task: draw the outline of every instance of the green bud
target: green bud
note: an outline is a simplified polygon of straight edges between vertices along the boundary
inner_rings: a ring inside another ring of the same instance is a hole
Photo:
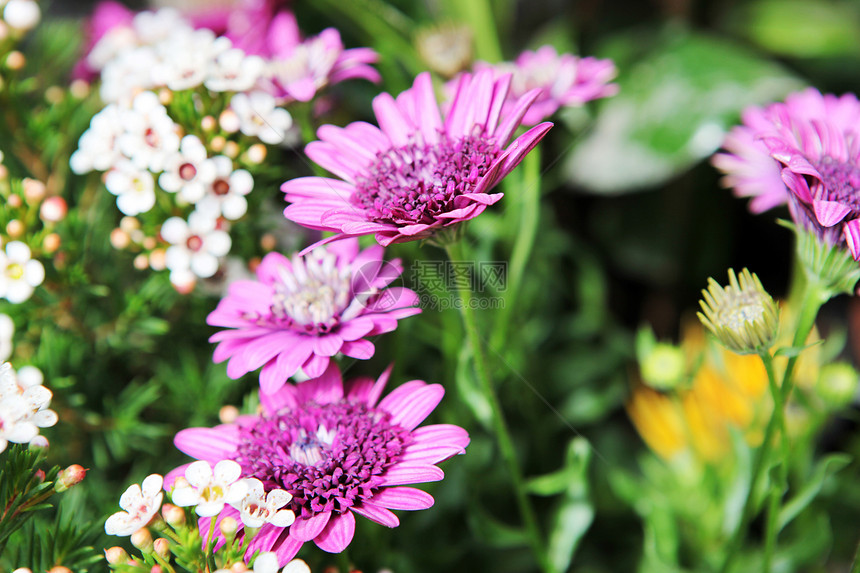
[[[657,343],[646,356],[640,359],[640,372],[643,382],[653,388],[660,390],[667,390],[675,387],[684,379],[686,372],[684,351],[673,345],[665,343]]]
[[[843,244],[834,245],[823,239],[813,232],[807,231],[797,225],[781,220],[780,224],[794,231],[796,238],[796,247],[798,258],[802,265],[808,280],[817,282],[826,293],[825,300],[838,294],[853,294],[855,286],[860,278],[860,265],[854,260],[849,251]]]
[[[708,289],[702,291],[703,297],[700,303],[703,312],[698,313],[699,320],[723,345],[734,352],[741,354],[755,353],[772,345],[778,331],[778,309],[772,298],[763,288],[757,276],[744,269],[738,278],[733,270],[728,269],[729,285],[723,288],[713,278],[709,279]]]
[[[857,372],[849,363],[837,362],[823,366],[820,370],[816,388],[818,394],[827,404],[836,408],[840,408],[849,405],[857,393],[858,384],[860,377]]]

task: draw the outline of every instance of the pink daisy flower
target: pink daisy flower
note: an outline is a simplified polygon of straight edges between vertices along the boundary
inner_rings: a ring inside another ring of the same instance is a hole
[[[558,54],[554,47],[547,45],[535,51],[523,51],[513,63],[491,64],[479,61],[475,63],[474,70],[491,69],[498,75],[506,73],[512,73],[511,87],[506,104],[506,108],[513,108],[518,98],[534,89],[541,89],[540,95],[526,113],[522,121],[523,125],[534,125],[553,115],[560,107],[578,107],[589,101],[615,95],[618,91],[618,86],[609,82],[615,78],[617,71],[612,60],[589,57],[584,58],[570,54]]]
[[[261,395],[262,414],[241,417],[236,423],[209,428],[191,428],[178,432],[174,444],[189,456],[212,463],[229,458],[241,464],[243,476],[260,480],[266,491],[284,490],[293,496],[285,508],[295,512],[296,520],[289,528],[266,523],[245,546],[246,559],[256,551],[275,551],[281,567],[294,557],[305,542],[312,541],[325,552],[342,552],[353,539],[356,514],[391,528],[399,525],[399,518],[390,510],[415,510],[431,508],[435,500],[427,493],[407,485],[441,480],[445,476],[436,464],[464,451],[470,440],[464,428],[445,424],[418,427],[439,403],[445,391],[441,385],[415,381],[405,383],[380,400],[390,373],[389,367],[376,382],[368,378],[354,379],[344,386],[337,366],[333,362],[320,378],[297,385],[285,385],[274,395]],[[167,490],[186,469],[185,465],[170,472],[165,480]],[[218,519],[229,516],[239,519],[239,511],[226,507]],[[209,532],[209,519],[202,519],[199,524],[204,535]],[[244,542],[242,530],[237,536]]]
[[[494,79],[490,70],[460,77],[454,97],[444,118],[440,113],[429,72],[420,74],[412,87],[395,98],[385,92],[374,99],[373,106],[380,128],[364,122],[355,122],[344,128],[326,125],[317,130],[321,141],[309,143],[305,151],[311,159],[344,180],[315,177],[297,178],[281,186],[291,204],[284,211],[286,218],[310,228],[339,233],[329,240],[374,233],[380,245],[429,238],[437,232],[478,216],[486,207],[499,201],[503,194],[488,192],[519,164],[523,158],[543,137],[553,124],[545,122],[533,128],[508,145],[509,140],[541,90],[534,90],[520,98],[515,107],[502,117],[502,111],[510,86],[510,74]]]
[[[819,126],[828,125],[837,132],[848,133],[860,118],[860,108],[854,95],[841,96],[824,95],[812,88],[786,96],[785,102],[774,103],[764,108],[748,107],[742,115],[743,125],[734,127],[724,141],[723,147],[726,152],[713,155],[712,164],[725,174],[721,182],[725,187],[732,188],[738,197],[751,197],[749,209],[756,214],[787,203],[795,216],[802,222],[810,217],[790,200],[793,195],[791,185],[795,185],[791,170],[784,172],[782,158],[790,160],[791,152],[786,156],[786,147],[802,152],[803,146],[812,144]],[[828,151],[814,152],[811,161],[819,161],[822,153],[826,155]]]
[[[248,53],[260,55],[267,59],[267,73],[270,92],[283,101],[310,101],[321,88],[350,79],[364,79],[376,83],[381,79],[378,72],[369,65],[379,60],[376,52],[369,48],[345,49],[338,31],[333,28],[324,29],[318,36],[303,39],[294,14],[286,10],[278,13],[268,24],[268,29],[247,35],[237,44]]]
[[[374,353],[374,344],[365,338],[394,330],[399,319],[419,313],[417,293],[402,287],[385,288],[403,272],[400,260],[384,261],[382,247],[373,246],[360,252],[357,238],[314,250],[304,256],[295,255],[290,259],[278,253],[268,253],[256,270],[257,280],[240,280],[231,284],[227,295],[207,318],[208,324],[226,328],[210,337],[210,341],[219,343],[212,356],[216,363],[229,359],[226,373],[235,379],[262,366],[260,378],[261,391],[266,394],[276,392],[300,367],[309,378],[319,376],[328,367],[331,357],[339,353],[358,359],[369,359]]]

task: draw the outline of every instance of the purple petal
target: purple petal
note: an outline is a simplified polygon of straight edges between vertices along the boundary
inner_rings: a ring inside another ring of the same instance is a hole
[[[400,486],[398,487],[387,487],[376,493],[372,498],[372,502],[389,509],[406,510],[418,510],[430,508],[434,504],[434,500],[432,496],[424,491],[409,487]]]
[[[836,201],[813,200],[813,206],[814,212],[819,223],[825,227],[832,227],[844,219],[853,209],[840,202]]]
[[[351,511],[346,511],[345,513],[333,516],[321,533],[314,538],[314,541],[319,548],[330,553],[339,553],[345,549],[353,539],[355,528],[355,519]]]
[[[236,453],[240,440],[238,427],[224,424],[211,428],[189,428],[179,431],[174,438],[174,444],[181,451],[194,458],[211,462],[217,462],[230,457]]]
[[[381,525],[391,528],[397,527],[399,523],[397,516],[387,509],[368,501],[365,501],[350,508],[352,512],[356,513]]]
[[[397,423],[407,430],[411,430],[418,426],[435,408],[441,400],[444,394],[444,388],[438,383],[415,389],[411,392],[398,395],[397,399],[389,401],[390,395],[379,406],[392,413],[392,423]]]
[[[331,333],[314,338],[314,353],[321,356],[330,357],[338,353],[343,343],[342,338],[336,333]]]
[[[298,401],[302,403],[310,401],[314,401],[320,404],[326,404],[333,403],[343,398],[343,384],[340,370],[335,362],[331,361],[328,366],[320,376],[314,379],[300,383],[297,389],[299,396],[297,397]]]
[[[309,518],[305,518],[299,517],[290,527],[290,536],[302,542],[310,541],[319,535],[328,523],[332,515],[330,511],[313,515]]]
[[[340,351],[345,355],[353,358],[365,360],[371,358],[375,351],[375,347],[372,342],[364,339],[358,340],[346,342],[345,341]]]
[[[399,463],[389,468],[381,477],[382,479],[379,486],[392,486],[441,481],[444,477],[444,472],[439,468],[434,465]]]
[[[302,366],[302,370],[309,378],[316,378],[322,376],[326,369],[330,364],[330,357],[312,353]]]
[[[389,138],[394,146],[405,146],[409,141],[411,125],[398,108],[392,96],[387,93],[381,93],[373,99],[372,106],[380,128]]]
[[[855,219],[846,223],[843,227],[844,236],[850,251],[855,261],[860,261],[860,219]]]

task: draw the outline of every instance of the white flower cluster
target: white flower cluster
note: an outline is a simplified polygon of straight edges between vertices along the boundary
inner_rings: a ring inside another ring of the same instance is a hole
[[[162,190],[174,194],[179,205],[191,205],[195,207],[187,221],[176,216],[165,221],[161,233],[163,240],[172,245],[168,250],[167,266],[171,271],[171,280],[177,285],[192,285],[196,278],[208,278],[215,274],[222,258],[230,251],[231,241],[226,229],[228,221],[239,219],[246,213],[248,204],[245,196],[253,190],[254,180],[246,169],[234,169],[233,160],[223,155],[209,157],[202,141],[196,135],[186,135],[180,139],[181,129],[169,116],[166,109],[152,92],[145,91],[138,94],[128,105],[110,104],[94,117],[89,128],[82,136],[70,162],[73,171],[80,174],[95,170],[106,171],[105,181],[106,189],[117,197],[117,206],[125,215],[134,216],[150,211],[157,202],[156,180]]]
[[[204,128],[177,124],[169,109],[173,91],[201,88],[215,93],[228,92],[230,106],[221,115],[222,134],[240,133],[269,144],[281,143],[293,123],[290,114],[269,94],[255,89],[264,73],[265,60],[232,47],[230,40],[205,29],[195,29],[174,10],[167,7],[155,12],[140,12],[129,25],[112,28],[93,48],[87,57],[87,65],[101,72],[101,96],[108,103],[92,120],[70,161],[73,172],[81,174],[93,171],[105,172],[104,185],[116,198],[118,209],[132,218],[157,208],[171,214],[172,206],[194,209],[187,218],[169,217],[159,229],[150,230],[152,246],[143,245],[151,255],[137,268],[169,269],[171,282],[183,293],[191,289],[199,278],[211,278],[217,272],[230,249],[229,224],[245,215],[249,206],[246,197],[254,187],[253,175],[233,163],[240,147],[232,140],[225,149],[225,137],[219,136],[207,142]],[[249,162],[265,156],[265,148],[259,143],[248,149]],[[162,190],[172,195],[171,207],[165,208],[159,194]]]
[[[4,363],[0,368],[0,451],[4,450],[9,442],[18,443],[28,443],[35,446],[45,447],[48,443],[44,437],[39,435],[39,428],[51,427],[57,423],[58,417],[56,413],[48,408],[52,397],[51,391],[43,385],[43,375],[36,367],[24,366],[17,374],[9,363]]]
[[[8,28],[18,32],[25,32],[33,28],[39,23],[41,16],[40,8],[35,0],[0,0],[0,15],[2,15],[2,19],[0,19],[0,31],[6,33]]]
[[[285,109],[277,107],[272,96],[255,88],[265,86],[271,64],[259,56],[246,54],[241,50],[233,47],[229,38],[215,36],[211,30],[194,28],[173,9],[164,8],[155,12],[141,12],[135,16],[130,26],[118,26],[107,33],[93,48],[86,60],[90,67],[101,72],[101,95],[104,102],[118,103],[129,100],[142,90],[149,90],[163,87],[173,91],[181,91],[202,86],[213,92],[227,92],[236,93],[230,105],[242,120],[242,132],[270,144],[281,143],[292,124],[291,116]],[[248,97],[252,104],[249,109]]]
[[[267,523],[280,527],[287,527],[295,521],[295,515],[290,509],[283,509],[292,499],[292,495],[283,490],[273,490],[265,493],[262,482],[254,478],[241,478],[241,466],[233,460],[222,460],[213,467],[206,461],[193,462],[187,467],[184,478],[177,478],[172,496],[173,501],[177,506],[184,507],[195,506],[195,512],[202,517],[213,517],[219,514],[227,504],[239,511],[241,521],[247,528],[258,528]]]

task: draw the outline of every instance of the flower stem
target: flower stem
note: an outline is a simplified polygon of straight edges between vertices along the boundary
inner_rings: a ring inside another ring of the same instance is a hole
[[[774,406],[774,412],[771,416],[765,429],[763,440],[756,452],[748,491],[739,522],[728,544],[727,549],[720,572],[726,573],[730,571],[734,559],[739,552],[749,524],[753,516],[755,495],[766,460],[769,458],[773,435],[778,422],[775,412],[780,408],[775,401]],[[772,358],[766,350],[759,353],[765,366],[772,395],[775,399],[781,395],[776,385],[776,377],[774,373]]]
[[[556,571],[547,555],[534,511],[526,494],[524,481],[509,430],[502,411],[501,405],[491,379],[482,348],[481,339],[473,311],[473,292],[468,289],[450,289],[455,291],[460,300],[459,308],[465,332],[472,350],[476,374],[482,391],[491,408],[493,426],[499,446],[500,452],[507,466],[514,486],[516,499],[522,519],[526,528],[532,550],[536,557],[542,570],[547,573]],[[463,241],[447,244],[446,249],[449,258],[452,262],[464,260],[462,247]]]
[[[768,422],[762,443],[756,454],[749,489],[742,513],[741,519],[728,545],[721,572],[728,573],[735,557],[738,553],[749,523],[753,516],[754,496],[766,461],[770,454],[774,433],[778,426],[781,431],[781,463],[778,480],[772,484],[769,494],[768,515],[765,536],[765,552],[764,571],[769,572],[776,541],[780,503],[787,481],[788,465],[787,461],[790,450],[784,423],[784,409],[790,396],[793,385],[792,375],[798,356],[795,352],[789,357],[780,386],[776,388],[776,378],[773,368],[772,358],[766,351],[759,353],[765,365],[774,403],[774,410]],[[807,277],[806,281],[796,281],[794,284],[802,287],[802,297],[789,296],[791,301],[798,301],[801,307],[795,329],[792,347],[796,349],[803,346],[814,326],[815,320],[821,307],[829,298],[829,293],[821,288],[813,278]]]
[[[505,304],[500,313],[491,340],[492,347],[501,347],[506,337],[512,315],[519,297],[519,291],[524,273],[534,245],[540,220],[540,170],[541,162],[540,145],[525,156],[520,173],[520,180],[515,183],[517,192],[521,191],[522,194],[512,193],[520,210],[520,223],[511,255],[505,295]],[[514,189],[513,184],[507,188]]]
[[[763,573],[770,573],[776,544],[778,515],[780,502],[785,486],[784,479],[779,479],[776,484],[771,482],[768,501],[763,569]],[[785,437],[784,404],[782,392],[777,384],[774,371],[773,360],[769,352],[766,351],[759,353],[767,372],[769,386],[774,405],[774,409],[771,415],[772,422],[779,430],[781,437],[782,453],[780,465],[780,478],[782,478],[786,467],[785,460],[785,447],[787,443]]]

